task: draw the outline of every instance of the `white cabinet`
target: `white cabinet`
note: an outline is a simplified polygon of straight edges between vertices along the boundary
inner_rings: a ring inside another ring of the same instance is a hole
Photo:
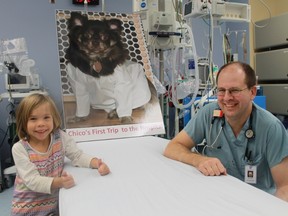
[[[284,49],[273,50],[269,51],[256,53],[255,59],[256,65],[256,71],[260,81],[279,81],[280,83],[284,81],[288,81],[288,48],[284,48]]]
[[[272,17],[271,20],[267,19],[256,22],[256,25],[262,27],[255,27],[255,24],[254,27],[254,31],[255,39],[254,43],[255,47],[253,48],[257,51],[258,50],[267,48],[283,46],[288,44],[288,27],[287,23],[288,19],[288,13]]]
[[[257,26],[266,26],[262,28],[254,26],[255,40],[255,65],[256,74],[258,77],[258,81],[261,86],[263,86],[263,92],[266,97],[267,109],[271,112],[275,114],[288,115],[288,13],[273,17],[269,21],[269,19],[256,22]]]

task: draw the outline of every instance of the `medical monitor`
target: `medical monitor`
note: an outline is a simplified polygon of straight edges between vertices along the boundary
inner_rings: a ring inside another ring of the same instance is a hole
[[[24,76],[17,74],[5,74],[5,87],[7,91],[29,91],[31,88],[30,78],[28,76]]]

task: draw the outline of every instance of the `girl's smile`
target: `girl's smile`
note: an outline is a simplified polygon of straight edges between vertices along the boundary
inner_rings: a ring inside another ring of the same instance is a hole
[[[34,147],[37,146],[41,145],[41,144],[47,147],[49,146],[50,140],[50,134],[53,130],[53,119],[51,114],[50,107],[48,103],[45,103],[34,109],[29,117],[27,124],[27,132],[29,136],[29,141],[30,145]]]

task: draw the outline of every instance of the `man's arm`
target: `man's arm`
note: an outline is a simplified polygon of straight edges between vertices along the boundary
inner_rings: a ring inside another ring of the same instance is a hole
[[[177,160],[194,166],[192,162],[189,163],[186,159],[184,162],[184,156],[185,158],[191,154],[192,154],[191,150],[195,145],[193,141],[183,129],[182,131],[173,138],[168,144],[164,152],[164,156],[165,156],[174,160]]]
[[[164,156],[165,156],[174,160],[177,160],[187,164],[189,164],[195,167],[206,176],[217,176],[223,174],[227,175],[225,167],[222,164],[219,159],[203,156],[197,153],[191,152],[191,150],[195,145],[195,143],[185,131],[186,130],[183,130],[173,138],[168,144],[164,152]]]
[[[279,198],[288,202],[288,157],[287,157],[283,159],[282,162],[270,169],[275,183],[276,185],[276,191],[275,196],[277,196]]]

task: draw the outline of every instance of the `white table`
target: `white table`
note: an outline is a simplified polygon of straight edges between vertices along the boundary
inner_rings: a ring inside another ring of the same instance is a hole
[[[188,215],[203,216],[277,216],[288,216],[288,203],[230,176],[206,177],[193,167],[167,158],[162,155],[164,148],[169,141],[161,138],[149,136],[145,137],[111,140],[106,140],[81,143],[77,144],[86,152],[102,158],[109,166],[111,170],[110,174],[106,176],[100,176],[96,170],[72,167],[69,163],[65,165],[65,169],[74,176],[76,182],[76,186],[70,189],[61,189],[60,194],[60,212],[61,216],[86,216],[90,215],[113,216],[184,216]]]

